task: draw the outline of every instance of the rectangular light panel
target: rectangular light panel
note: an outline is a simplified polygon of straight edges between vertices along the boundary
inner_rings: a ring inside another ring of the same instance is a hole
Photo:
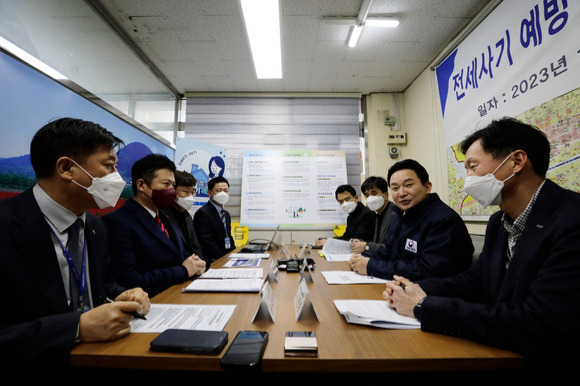
[[[278,79],[282,78],[281,39],[279,5],[279,0],[240,0],[247,33],[258,79]]]

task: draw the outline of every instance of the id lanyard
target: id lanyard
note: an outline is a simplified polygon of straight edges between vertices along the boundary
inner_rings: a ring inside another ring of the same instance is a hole
[[[81,273],[80,276],[76,266],[70,254],[66,248],[62,243],[60,239],[56,234],[51,226],[47,223],[52,233],[58,241],[69,266],[73,274],[79,289],[79,306],[77,311],[85,312],[84,293],[86,288],[85,283],[86,254],[85,253],[86,240],[83,236],[82,261]]]

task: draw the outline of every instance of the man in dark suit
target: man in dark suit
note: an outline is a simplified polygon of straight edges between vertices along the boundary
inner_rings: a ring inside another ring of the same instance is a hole
[[[132,168],[132,185],[134,197],[124,203],[122,207],[103,217],[108,229],[111,257],[112,272],[120,283],[127,286],[140,286],[152,297],[175,284],[181,283],[191,277],[204,272],[206,263],[195,255],[188,255],[184,250],[180,235],[166,215],[159,210],[169,208],[176,200],[174,171],[176,166],[165,155],[150,154],[135,162]]]
[[[465,190],[483,205],[499,205],[500,211],[491,216],[487,227],[484,247],[479,257],[467,271],[451,278],[426,280],[414,284],[403,277],[389,283],[383,295],[400,314],[418,317],[423,331],[444,333],[515,351],[523,355],[526,363],[534,363],[540,368],[552,371],[555,364],[568,363],[570,358],[577,365],[580,331],[578,322],[580,318],[580,194],[561,188],[545,178],[549,163],[550,145],[544,134],[539,130],[513,119],[506,118],[496,121],[470,135],[462,144],[467,172]]]
[[[208,183],[208,191],[209,201],[194,213],[194,224],[202,250],[204,258],[209,264],[227,254],[235,249],[235,245],[233,237],[231,233],[231,216],[224,207],[229,198],[229,183],[226,178],[221,176],[210,179]]]
[[[342,210],[348,213],[347,220],[347,224],[344,233],[340,236],[334,238],[353,242],[356,240],[369,241],[373,239],[375,230],[375,213],[361,203],[355,189],[350,185],[339,185],[335,191],[335,197]],[[326,238],[319,238],[314,244],[320,247],[324,245]]]
[[[116,171],[117,158],[114,149],[122,142],[110,132],[96,124],[76,119],[62,118],[46,125],[38,131],[32,140],[30,148],[31,161],[37,177],[37,185],[14,197],[0,202],[0,369],[19,371],[20,381],[32,375],[46,375],[44,371],[64,368],[68,362],[68,354],[77,342],[109,341],[126,336],[130,332],[131,311],[147,313],[149,309],[149,297],[140,289],[126,290],[108,276],[109,253],[105,226],[98,218],[85,211],[91,208],[114,206],[125,184]],[[79,238],[70,229],[75,223],[80,225]],[[108,297],[116,300],[110,304],[103,304]],[[74,239],[80,252],[77,257]],[[51,378],[43,378],[43,382],[50,382]]]
[[[384,178],[372,176],[365,180],[361,186],[361,191],[365,197],[366,204],[368,208],[376,213],[375,226],[375,232],[372,240],[367,241],[359,240],[353,241],[352,252],[361,254],[366,251],[374,251],[380,248],[384,239],[387,235],[390,228],[397,219],[393,210],[394,204],[389,201],[388,194],[388,183]]]
[[[174,173],[175,177],[175,188],[177,195],[177,201],[170,207],[162,211],[173,223],[180,234],[182,242],[188,256],[194,254],[203,260],[203,254],[193,224],[193,219],[189,211],[193,207],[195,196],[195,189],[197,182],[194,176],[190,173],[183,171],[176,170]],[[206,263],[206,269],[209,267]]]

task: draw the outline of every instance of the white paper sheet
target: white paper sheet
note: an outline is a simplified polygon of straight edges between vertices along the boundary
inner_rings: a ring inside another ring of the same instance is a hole
[[[199,305],[151,304],[150,312],[146,315],[147,320],[134,319],[131,323],[131,333],[160,333],[168,329],[182,329],[199,330],[222,331],[234,312],[236,305]]]
[[[326,280],[328,284],[386,284],[388,280],[373,277],[366,275],[361,275],[356,272],[352,271],[324,271],[320,273],[322,274]]]

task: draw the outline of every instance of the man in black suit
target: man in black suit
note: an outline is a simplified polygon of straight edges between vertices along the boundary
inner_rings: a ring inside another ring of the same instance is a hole
[[[233,237],[231,233],[231,217],[224,207],[229,199],[229,183],[226,178],[221,176],[210,179],[208,183],[208,191],[209,201],[194,213],[194,224],[202,250],[204,258],[208,264],[220,258],[235,249],[235,245]]]
[[[124,203],[122,207],[102,217],[107,225],[110,245],[112,271],[120,284],[128,286],[140,286],[152,297],[173,285],[181,283],[205,270],[205,262],[195,255],[187,253],[183,246],[180,233],[161,210],[168,208],[176,202],[175,181],[174,175],[175,167],[174,163],[164,155],[150,154],[135,162],[132,168],[132,185],[134,197]]]
[[[577,366],[580,331],[578,324],[580,317],[580,194],[562,188],[545,178],[549,163],[550,145],[545,135],[539,130],[513,119],[506,118],[496,121],[470,135],[462,144],[467,172],[465,191],[484,205],[499,205],[500,211],[491,216],[487,228],[482,253],[467,271],[446,279],[427,279],[414,284],[405,278],[399,277],[388,285],[383,295],[400,314],[414,316],[421,321],[421,330],[448,334],[515,351],[523,355],[526,363],[535,364],[535,369],[553,370],[552,366],[572,363]]]
[[[347,224],[344,233],[340,236],[335,238],[342,240],[355,242],[356,241],[372,241],[374,236],[375,228],[375,213],[361,203],[355,189],[350,185],[339,185],[335,191],[335,197],[342,210],[348,213],[347,220]],[[319,247],[324,245],[326,238],[319,238],[314,244]]]
[[[374,251],[378,249],[383,245],[383,241],[396,220],[395,212],[393,210],[395,204],[389,201],[388,192],[388,183],[384,178],[372,176],[366,179],[361,186],[361,191],[365,197],[365,200],[368,208],[376,213],[375,226],[375,231],[373,239],[368,241],[360,240],[353,241],[352,252],[360,254],[366,251]]]
[[[115,150],[122,142],[111,133],[97,124],[76,119],[62,118],[46,125],[37,132],[30,145],[30,157],[38,181],[35,186],[12,198],[0,201],[0,368],[19,372],[20,381],[32,375],[45,375],[45,371],[53,371],[67,367],[69,352],[77,342],[111,341],[126,336],[130,330],[131,312],[147,313],[150,305],[148,295],[141,289],[126,290],[108,276],[109,253],[105,226],[99,219],[86,211],[91,208],[114,206],[125,184],[116,171],[117,158]],[[79,223],[78,238],[72,230]],[[113,303],[103,304],[107,298],[116,299]],[[74,239],[79,248],[78,257],[76,251]]]
[[[182,242],[188,256],[194,254],[203,260],[203,254],[193,224],[193,219],[189,211],[193,207],[195,196],[195,190],[197,182],[194,176],[190,173],[183,171],[176,170],[174,173],[175,177],[175,188],[177,195],[177,201],[169,208],[162,210],[173,223],[181,235]]]

